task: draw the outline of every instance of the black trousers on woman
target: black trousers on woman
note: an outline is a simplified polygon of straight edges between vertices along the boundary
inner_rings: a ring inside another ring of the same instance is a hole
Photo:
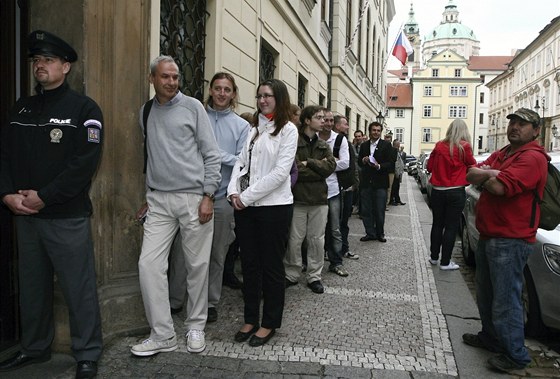
[[[433,189],[430,202],[433,216],[433,221],[430,238],[431,246],[430,245],[431,259],[438,260],[441,250],[441,257],[440,266],[446,266],[449,264],[456,237],[458,233],[460,225],[461,213],[464,207],[466,199],[465,187],[463,187],[444,190]]]
[[[260,323],[260,313],[261,293],[263,301],[262,321],[260,325],[265,328],[275,329],[281,326],[284,305],[285,283],[285,274],[283,261],[287,246],[289,231],[293,210],[293,205],[248,207],[241,211],[235,211],[236,234],[239,244],[243,275],[244,323],[255,325]]]

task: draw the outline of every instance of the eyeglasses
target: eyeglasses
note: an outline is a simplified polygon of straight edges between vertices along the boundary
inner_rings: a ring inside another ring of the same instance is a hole
[[[270,98],[274,98],[274,95],[270,94],[261,94],[263,95],[259,95],[255,96],[255,99],[259,100],[265,98],[263,99],[268,100]]]

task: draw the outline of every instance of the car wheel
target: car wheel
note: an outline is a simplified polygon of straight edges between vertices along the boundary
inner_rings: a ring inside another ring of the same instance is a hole
[[[524,271],[524,276],[522,292],[522,298],[524,314],[525,328],[525,335],[528,337],[540,337],[547,334],[547,328],[543,323],[541,317],[540,306],[533,279],[528,266],[525,266]]]
[[[465,222],[462,219],[461,226],[461,247],[463,258],[465,262],[468,266],[475,267],[475,261],[474,252],[471,247],[469,241],[468,229]]]

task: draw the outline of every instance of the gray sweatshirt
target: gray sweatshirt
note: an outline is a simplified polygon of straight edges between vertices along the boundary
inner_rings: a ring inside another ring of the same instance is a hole
[[[214,194],[218,188],[221,178],[220,173],[221,160],[220,151],[216,142],[206,111],[200,102],[179,92],[173,99],[164,105],[160,105],[155,97],[148,119],[148,137],[147,147],[148,155],[146,179],[147,187],[154,190],[194,193],[200,194],[207,193]],[[140,124],[144,132],[144,127],[142,119],[143,107],[140,111]]]

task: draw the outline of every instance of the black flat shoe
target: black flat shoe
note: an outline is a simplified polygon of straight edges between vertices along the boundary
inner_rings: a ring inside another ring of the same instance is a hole
[[[382,237],[378,237],[377,241],[378,240],[380,242],[384,243],[388,240],[386,238]]]
[[[321,294],[324,293],[324,288],[320,280],[318,280],[307,284],[308,288],[310,288],[312,291],[313,292],[317,294]],[[337,273],[335,272],[333,268],[333,272]],[[348,275],[346,272],[346,276]]]
[[[18,369],[29,365],[38,363],[45,362],[51,359],[50,353],[41,356],[35,357],[29,356],[23,353],[19,352],[11,358],[0,363],[0,372],[4,372]]]
[[[253,347],[256,347],[261,346],[268,342],[274,335],[275,333],[275,329],[272,329],[267,336],[263,337],[259,337],[255,335],[253,335],[249,341],[249,345]]]
[[[234,339],[237,342],[243,342],[247,340],[252,335],[258,331],[259,327],[259,325],[255,325],[249,332],[243,332],[239,331],[235,334]]]
[[[94,378],[97,374],[97,362],[93,361],[79,361],[77,364],[76,374],[75,378],[78,379],[87,379]]]
[[[360,241],[364,242],[368,241],[372,241],[376,239],[377,238],[375,238],[371,236],[366,235],[366,236],[360,238]]]

